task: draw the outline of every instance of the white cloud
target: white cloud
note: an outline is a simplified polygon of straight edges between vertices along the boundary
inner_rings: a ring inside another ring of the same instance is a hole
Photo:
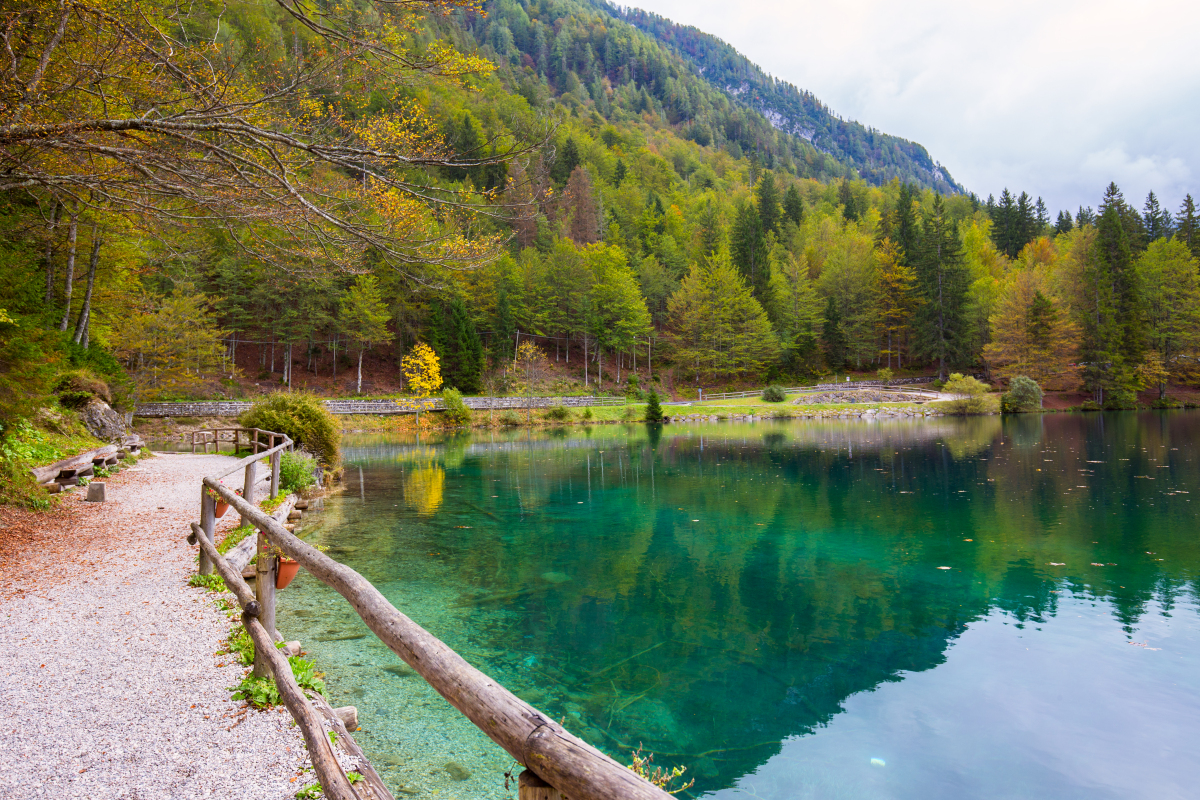
[[[810,91],[840,115],[923,144],[963,184],[985,197],[1006,187],[1044,197],[1051,209],[1096,205],[1106,184],[1114,179],[1136,206],[1152,188],[1174,210],[1186,191],[1200,196],[1200,186],[1191,183],[1200,169],[1200,73],[1193,58],[1200,27],[1200,6],[1175,0],[1157,0],[1136,4],[1114,0],[1011,1],[991,4],[922,0],[904,5],[873,0],[827,3],[758,0],[734,5],[716,0],[642,0],[641,7],[721,37],[772,74]]]

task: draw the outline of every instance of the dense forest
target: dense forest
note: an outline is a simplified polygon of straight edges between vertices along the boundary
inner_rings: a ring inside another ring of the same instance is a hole
[[[1194,381],[1200,327],[1195,204],[1189,195],[1175,212],[1151,193],[1140,210],[1113,184],[1097,195],[1097,207],[1050,213],[1042,200],[1004,190],[998,199],[965,194],[921,147],[839,119],[811,95],[769,77],[715,38],[641,12],[574,0],[413,3],[356,2],[318,19],[275,0],[174,4],[82,0],[4,11],[8,77],[0,91],[0,382],[5,429],[36,406],[66,369],[91,369],[123,387],[128,401],[240,394],[243,376],[264,385],[303,385],[307,376],[343,376],[342,390],[362,391],[362,360],[399,377],[399,360],[421,342],[437,351],[445,383],[469,393],[509,391],[516,343],[531,339],[586,390],[621,390],[631,374],[686,386],[802,379],[848,370],[972,371],[1000,382],[1025,374],[1050,389],[1087,389],[1099,406],[1130,407],[1139,391]]]

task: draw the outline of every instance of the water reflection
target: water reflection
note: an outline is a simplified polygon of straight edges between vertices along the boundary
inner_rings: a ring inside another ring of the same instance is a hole
[[[1198,652],[1196,513],[1189,498],[1200,476],[1193,454],[1200,414],[1176,413],[846,422],[805,421],[651,428],[606,426],[563,434],[518,431],[406,441],[364,437],[348,440],[344,457],[362,481],[329,507],[317,535],[410,615],[523,697],[566,720],[570,729],[619,756],[641,743],[665,761],[690,765],[700,792],[734,788],[779,796],[1025,796],[986,792],[944,779],[970,768],[927,759],[906,776],[847,781],[820,772],[819,760],[788,772],[797,746],[859,759],[863,720],[848,710],[867,692],[886,691],[892,709],[920,702],[942,707],[949,695],[911,676],[939,676],[961,650],[968,681],[1000,681],[979,650],[1007,653],[1035,634],[1046,657],[1021,669],[1028,685],[1059,685],[1055,654],[1092,676],[1124,674],[1112,661],[1111,647],[1135,651],[1148,614],[1179,642],[1178,659],[1194,667]],[[1200,735],[1194,700],[1200,685],[1195,670],[1160,687],[1132,677],[1112,703],[1158,715],[1173,729]],[[921,740],[926,747],[949,747],[965,737],[1007,755],[1077,764],[1079,757],[1047,743],[1031,754],[1018,729],[964,731],[933,716]],[[359,642],[317,648],[338,686],[358,682],[367,664]],[[311,580],[284,594],[284,605],[335,628],[356,623],[328,615],[326,595]],[[381,749],[393,752],[427,716],[401,723],[381,716],[364,725]],[[1023,703],[1024,713],[1048,724],[1054,716],[1088,718],[1076,696],[1066,708]],[[1195,766],[1174,761],[1160,765],[1158,791],[1200,777]],[[477,734],[429,707],[459,748],[483,753]],[[793,795],[765,789],[764,770],[825,789]],[[1070,620],[1080,606],[1103,609],[1103,620],[1082,634]],[[362,679],[364,697],[381,698],[415,689]],[[1067,797],[1083,786],[1070,769],[1045,779]],[[1157,758],[1154,745],[1119,740],[1114,746],[1143,759]],[[395,781],[420,772],[416,751],[396,767]],[[469,782],[455,788],[458,796],[485,796],[495,787]],[[1005,635],[976,638],[972,632],[1002,629]],[[828,738],[842,724],[853,734]]]

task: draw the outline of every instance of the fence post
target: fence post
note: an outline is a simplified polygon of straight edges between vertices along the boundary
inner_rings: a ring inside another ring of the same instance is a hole
[[[255,594],[260,607],[259,620],[274,642],[276,634],[275,630],[276,558],[272,555],[265,535],[260,530],[257,534],[257,550]],[[267,677],[271,675],[269,661],[260,654],[256,647],[254,660],[253,673],[254,677]]]
[[[270,490],[270,497],[273,499],[279,495],[280,479],[281,451],[275,451],[270,458],[271,475]],[[274,441],[274,437],[272,437],[272,448],[275,446]]]
[[[201,489],[201,520],[200,525],[203,534],[210,542],[214,542],[215,534],[215,500],[208,493],[207,487],[202,484]],[[202,548],[199,558],[198,574],[203,575],[210,575],[213,570],[213,564]]]
[[[254,486],[256,481],[257,461],[253,461],[245,467],[245,473],[243,491],[243,497],[249,504],[255,504],[254,491]],[[239,525],[245,525],[248,521],[248,517],[242,516]]]
[[[562,794],[556,789],[552,787],[530,770],[526,769],[518,777],[518,800],[563,800]]]

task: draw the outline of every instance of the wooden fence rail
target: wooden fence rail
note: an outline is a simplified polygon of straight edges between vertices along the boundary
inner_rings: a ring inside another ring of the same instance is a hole
[[[528,770],[570,800],[670,800],[671,795],[563,729],[555,720],[515,696],[492,678],[473,667],[455,651],[396,609],[372,584],[351,568],[330,558],[290,533],[285,527],[221,483],[219,477],[204,477],[205,499],[210,490],[230,505],[259,530],[263,540],[304,567],[308,572],[343,596],[378,637],[459,711]],[[260,590],[253,599],[259,604],[257,617],[245,614],[256,648],[277,657],[274,646],[273,591],[267,608]],[[329,797],[354,797],[338,794],[345,775],[323,774],[320,767],[317,774]],[[210,545],[201,524],[195,533],[207,558],[224,570],[229,568]],[[529,776],[521,783],[521,798],[530,797],[539,783]],[[236,593],[245,610],[252,604],[247,589]],[[306,711],[287,703],[299,725]],[[270,666],[277,676],[291,674],[273,660]],[[260,561],[274,561],[260,545]],[[302,694],[295,704],[308,706]],[[267,576],[258,574],[257,583],[262,584]]]
[[[784,393],[791,394],[837,390],[874,388],[925,393],[931,391],[915,385],[933,382],[935,378],[929,377],[886,380],[868,380],[837,383],[838,382],[796,387],[784,387]],[[764,389],[703,394],[701,399],[706,400],[735,399],[757,396],[761,395]]]

